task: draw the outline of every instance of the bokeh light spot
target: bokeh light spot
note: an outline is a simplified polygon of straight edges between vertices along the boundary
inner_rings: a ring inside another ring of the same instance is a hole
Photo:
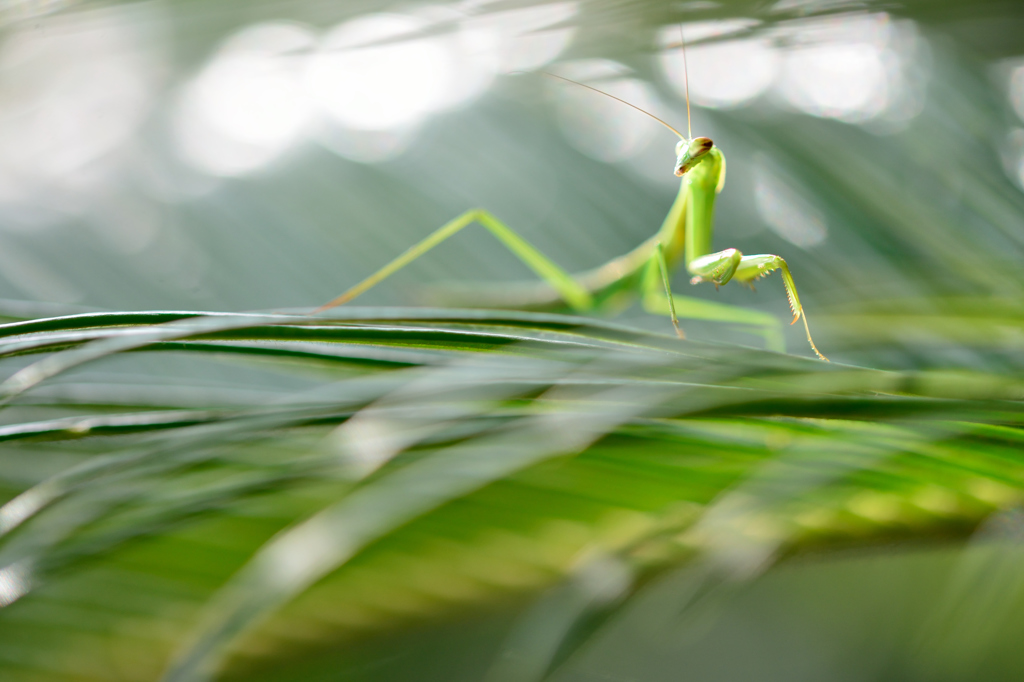
[[[853,122],[869,119],[881,113],[888,103],[888,85],[881,51],[874,45],[864,42],[852,42],[817,45],[793,49],[786,54],[783,67],[785,75],[783,94],[790,103],[803,111],[820,117],[835,118]]]
[[[308,92],[338,123],[350,128],[365,130],[385,130],[413,125],[445,103],[453,74],[453,57],[438,38],[414,38],[426,25],[412,16],[377,14],[360,18],[336,27],[324,38],[321,48],[309,63],[305,81]]]
[[[567,46],[575,32],[574,27],[562,25],[578,13],[578,2],[556,2],[537,6],[501,11],[485,11],[464,21],[463,30],[471,36],[471,40],[481,49],[479,55],[497,72],[528,71],[540,68],[554,60]],[[467,11],[478,9],[490,3],[472,2],[464,4]]]
[[[837,119],[850,123],[862,123],[879,117],[900,100],[898,93],[904,86],[902,75],[902,60],[892,46],[899,34],[886,13],[864,14],[841,14],[830,18],[794,21],[779,28],[781,36],[794,44],[784,51],[778,89],[784,100],[800,111],[814,116]],[[904,118],[915,116],[913,107],[904,102]]]
[[[768,40],[757,38],[737,38],[687,46],[685,50],[685,62],[688,68],[691,103],[712,108],[725,108],[741,106],[761,95],[774,83],[778,69],[778,54]],[[727,21],[691,23],[681,26],[669,26],[662,29],[660,43],[665,47],[659,57],[660,65],[668,80],[680,96],[686,95],[686,74],[684,68],[684,53],[680,46],[682,33],[688,41],[714,36],[727,35],[744,30],[759,23],[749,19],[735,19]]]
[[[229,38],[202,72],[185,87],[180,102],[176,127],[181,153],[198,168],[215,175],[235,175],[255,170],[279,156],[302,132],[310,117],[311,108],[300,78],[304,55],[314,43],[310,30],[294,24],[277,23],[251,26]]]

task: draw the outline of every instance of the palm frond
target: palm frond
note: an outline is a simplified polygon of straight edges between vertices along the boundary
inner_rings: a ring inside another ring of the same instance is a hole
[[[84,315],[15,323],[0,328],[9,361],[25,363],[3,386],[10,411],[30,411],[40,419],[9,424],[0,435],[32,457],[20,479],[5,482],[10,499],[0,510],[0,561],[7,627],[44,609],[68,610],[87,595],[104,603],[103,623],[113,633],[141,627],[141,640],[106,635],[104,647],[129,647],[147,661],[173,661],[167,680],[200,680],[216,671],[253,679],[287,661],[318,660],[331,648],[436,621],[471,617],[564,583],[574,605],[537,664],[543,671],[571,659],[580,625],[669,567],[697,565],[717,582],[756,574],[777,557],[816,548],[884,543],[899,537],[964,537],[993,513],[1016,505],[1023,485],[1020,376],[980,372],[878,371],[742,348],[694,343],[583,318],[513,312],[352,309],[324,319],[297,315],[166,313]],[[65,651],[62,675],[99,664],[86,645],[92,634],[50,627],[46,636],[10,640],[0,651],[10,665],[39,665],[56,646]],[[103,400],[127,369],[146,373],[153,405],[123,406]],[[163,358],[201,365],[210,384],[188,396],[158,371]],[[235,405],[204,404],[204,388],[249,396]],[[245,394],[267,373],[295,380]],[[218,382],[212,368],[237,372]]]

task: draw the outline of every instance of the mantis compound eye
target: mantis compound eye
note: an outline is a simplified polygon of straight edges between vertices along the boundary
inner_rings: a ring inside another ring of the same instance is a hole
[[[710,138],[704,137],[697,137],[687,143],[682,140],[677,146],[677,160],[675,171],[675,176],[682,176],[700,162],[713,147],[714,143]]]
[[[704,137],[697,137],[690,142],[689,149],[690,153],[695,156],[707,153],[713,146],[713,142],[710,138]]]

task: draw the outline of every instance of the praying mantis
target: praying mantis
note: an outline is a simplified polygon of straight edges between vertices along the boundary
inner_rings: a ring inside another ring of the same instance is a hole
[[[828,360],[815,346],[789,267],[781,256],[770,254],[746,255],[734,248],[711,252],[714,204],[724,185],[726,170],[725,156],[708,137],[693,137],[689,127],[689,98],[687,82],[687,137],[654,115],[622,99],[582,83],[550,73],[548,75],[597,92],[645,114],[678,135],[674,173],[681,178],[680,189],[659,231],[634,249],[594,269],[574,276],[566,272],[487,210],[472,209],[450,221],[362,281],[311,313],[315,314],[350,301],[471,224],[481,224],[549,286],[530,295],[491,297],[483,307],[542,309],[561,304],[578,313],[616,313],[638,298],[649,313],[668,315],[678,337],[685,338],[676,308],[682,308],[686,317],[701,319],[728,319],[721,314],[722,307],[672,294],[669,275],[681,261],[691,276],[691,283],[711,282],[718,286],[734,280],[753,289],[753,282],[779,269],[793,316],[792,324],[802,319],[811,350],[823,361]],[[733,315],[731,320],[750,323],[756,319],[754,312],[747,317]]]

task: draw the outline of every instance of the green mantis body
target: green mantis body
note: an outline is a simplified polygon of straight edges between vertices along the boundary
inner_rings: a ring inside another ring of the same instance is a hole
[[[692,277],[691,283],[711,282],[718,286],[734,280],[746,285],[779,269],[794,317],[792,323],[803,318],[808,340],[817,357],[827,360],[814,345],[790,271],[783,257],[767,254],[745,256],[735,248],[711,253],[715,198],[724,185],[726,166],[724,154],[706,136],[688,139],[666,123],[652,116],[679,136],[675,174],[681,178],[680,189],[658,233],[631,251],[593,270],[573,276],[563,270],[489,212],[481,209],[470,210],[449,222],[351,289],[317,309],[315,313],[346,303],[471,224],[481,224],[527,265],[549,286],[531,293],[487,297],[486,307],[541,309],[562,305],[581,313],[616,313],[631,304],[638,296],[648,312],[668,315],[678,336],[685,338],[678,322],[677,308],[682,309],[686,317],[758,324],[759,315],[745,310],[738,316],[724,311],[728,308],[672,295],[669,274],[682,262]],[[613,98],[619,99],[583,84],[577,84]]]

